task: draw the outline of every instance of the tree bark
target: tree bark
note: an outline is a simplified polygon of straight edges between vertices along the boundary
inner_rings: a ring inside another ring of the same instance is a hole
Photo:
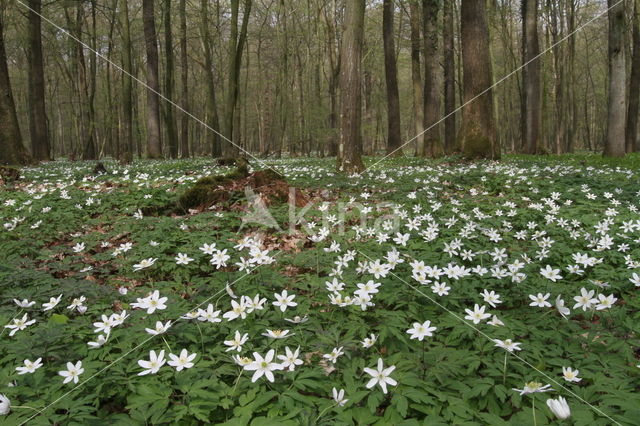
[[[540,69],[541,71],[540,59],[532,60],[540,54],[538,31],[538,0],[522,0],[523,42],[522,60],[523,64],[528,64],[523,69],[523,100],[521,113],[522,127],[522,145],[525,153],[532,154],[536,154],[538,147],[538,141],[540,132],[541,100]]]
[[[181,66],[181,92],[182,106],[186,111],[190,111],[190,105],[188,79],[188,74],[189,70],[187,50],[187,30],[186,7],[186,0],[180,0],[179,6],[180,20],[180,44]],[[180,156],[183,158],[190,158],[189,139],[189,118],[186,114],[182,114],[180,122],[181,123],[180,140]]]
[[[609,88],[607,134],[605,143],[604,156],[613,157],[621,157],[625,155],[625,127],[626,105],[625,99],[626,93],[626,80],[625,53],[623,45],[625,14],[624,16],[624,3],[617,0],[608,0],[608,4],[611,8],[608,13],[609,23],[609,44],[608,48],[609,60]]]
[[[337,26],[337,20],[338,8],[337,1],[333,0],[330,7],[326,7],[324,15],[327,29],[327,47],[329,64],[328,88],[330,101],[329,124],[331,133],[329,137],[328,152],[328,156],[337,156],[338,152],[339,139],[338,124],[338,91],[340,72],[340,50],[338,45]],[[331,11],[330,15],[327,10]]]
[[[0,9],[0,164],[7,165],[25,165],[32,162],[31,156],[26,149],[23,144],[15,107],[15,104],[11,87],[4,40],[4,26],[3,17],[4,11]]]
[[[456,100],[455,77],[455,61],[454,38],[453,1],[444,1],[443,18],[444,72],[444,113],[446,117],[444,122],[445,126],[445,139],[444,148],[446,154],[452,154],[456,149],[456,123],[455,110]]]
[[[423,93],[421,72],[420,53],[421,49],[420,8],[419,0],[410,0],[410,26],[411,48],[411,69],[413,96],[414,118],[414,131],[417,136],[416,141],[416,151],[417,155],[421,155],[424,150],[424,112]]]
[[[388,112],[387,117],[388,129],[386,155],[402,156],[401,142],[400,104],[397,77],[397,68],[395,52],[394,31],[394,0],[383,0],[383,41],[387,105]]]
[[[496,135],[493,112],[492,71],[490,59],[489,38],[486,16],[486,5],[485,0],[463,0],[461,10],[461,37],[463,72],[464,96],[463,102],[468,104],[463,108],[461,128],[458,135],[459,144],[464,156],[471,159],[479,158],[500,159],[500,147],[496,139]]]
[[[174,69],[174,65],[173,40],[171,18],[172,10],[172,4],[171,0],[164,0],[164,22],[165,44],[165,96],[169,99],[173,101],[175,92]],[[167,133],[169,152],[171,158],[178,158],[178,142],[177,127],[174,108],[172,104],[167,102],[164,109],[165,115],[165,124]]]
[[[118,150],[118,159],[124,163],[131,163],[133,155],[133,99],[132,88],[133,84],[131,75],[133,75],[131,44],[130,26],[127,0],[121,0],[119,3],[119,22],[121,30],[122,44],[122,61],[124,73],[122,75],[122,90],[121,94],[122,98],[123,124],[121,143]]]
[[[424,126],[426,130],[424,148],[422,155],[433,158],[441,156],[444,150],[440,134],[440,107],[441,99],[439,79],[440,69],[438,46],[438,26],[439,0],[423,0],[423,18],[425,61],[424,98]]]
[[[238,30],[239,20],[239,12],[240,0],[231,0],[231,32],[229,40],[229,53],[228,82],[224,125],[225,127],[224,134],[229,140],[233,141],[236,135],[235,122],[237,121],[235,116],[238,102],[240,72],[242,61],[242,57],[247,36],[247,32],[250,13],[252,6],[252,0],[245,0],[244,4],[243,19],[240,30]],[[234,155],[238,148],[229,143],[225,143],[224,148],[225,155]]]
[[[362,90],[361,67],[364,30],[364,20],[366,4],[366,0],[353,0],[346,3],[341,59],[340,84],[341,97],[340,114],[340,138],[338,150],[337,167],[338,171],[349,173],[356,173],[365,169],[361,158],[362,148],[362,135],[361,131],[362,111]]]
[[[150,158],[162,158],[162,151],[160,135],[160,113],[159,82],[158,51],[156,30],[155,26],[154,5],[154,0],[143,0],[143,27],[145,40],[147,83],[149,87],[147,90],[147,156]]]
[[[40,16],[42,3],[41,0],[29,0],[28,5],[33,11],[28,11],[28,73],[29,125],[32,154],[35,160],[51,160],[47,121],[45,99],[45,90],[44,67],[41,31],[41,20]]]
[[[633,24],[633,33],[632,37],[633,43],[632,59],[630,81],[629,101],[626,128],[626,140],[625,149],[627,153],[638,151],[640,148],[638,142],[638,120],[640,101],[640,0],[634,0],[634,12],[632,20]]]
[[[208,4],[209,0],[201,0],[201,36],[205,62],[204,67],[207,97],[206,102],[207,113],[206,114],[208,126],[215,130],[215,133],[208,129],[206,131],[209,148],[213,157],[220,157],[222,154],[222,141],[219,135],[220,129],[219,116],[217,110],[217,105],[213,56],[211,46],[211,39],[209,29],[209,21]]]

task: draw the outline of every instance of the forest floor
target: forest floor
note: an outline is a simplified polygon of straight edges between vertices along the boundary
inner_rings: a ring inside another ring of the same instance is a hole
[[[1,424],[138,424],[315,425],[383,424],[394,425],[545,425],[559,422],[545,401],[565,397],[575,425],[637,424],[640,411],[640,155],[609,161],[593,154],[539,157],[511,156],[500,162],[461,163],[454,160],[387,159],[360,176],[338,176],[330,159],[283,159],[251,164],[257,169],[272,168],[303,196],[293,203],[237,188],[225,201],[184,211],[175,208],[178,197],[202,177],[232,172],[233,168],[216,166],[214,160],[138,161],[128,166],[106,161],[107,174],[92,175],[94,163],[60,161],[22,170],[23,178],[0,189],[0,324],[0,414],[10,401],[11,411],[0,418]]]

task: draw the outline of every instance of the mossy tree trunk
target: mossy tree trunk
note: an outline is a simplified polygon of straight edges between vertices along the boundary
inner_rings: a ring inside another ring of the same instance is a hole
[[[462,111],[462,122],[458,137],[458,142],[464,156],[470,159],[500,159],[500,147],[497,141],[493,111],[492,78],[492,71],[490,59],[488,28],[486,18],[486,5],[485,0],[463,0],[461,10],[461,36],[464,92],[463,103],[467,104]]]

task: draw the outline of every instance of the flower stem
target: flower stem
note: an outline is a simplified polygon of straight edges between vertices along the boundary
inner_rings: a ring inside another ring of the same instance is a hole
[[[337,405],[336,404],[336,403],[333,404],[327,407],[321,412],[319,414],[315,420],[316,423],[325,413],[327,411]]]
[[[534,426],[538,426],[537,425],[535,410],[535,398],[536,397],[532,396],[532,406],[533,420]]]
[[[29,406],[25,406],[13,405],[9,408],[14,409],[28,409],[39,412],[39,410],[35,408]]]
[[[508,354],[506,350],[505,349],[505,354],[503,366],[503,385],[507,384],[506,383],[506,376],[507,358]]]

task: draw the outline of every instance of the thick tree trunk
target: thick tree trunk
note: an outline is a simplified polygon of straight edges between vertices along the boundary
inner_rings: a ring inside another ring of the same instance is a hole
[[[174,62],[173,43],[172,26],[171,24],[172,4],[171,0],[164,0],[164,22],[165,44],[165,96],[172,101],[174,100],[174,89],[175,85],[174,78]],[[165,122],[167,133],[169,152],[171,158],[178,158],[178,142],[177,127],[175,117],[174,106],[167,102],[164,109],[165,115]]]
[[[42,47],[41,28],[41,20],[40,16],[42,3],[41,0],[29,0],[28,5],[33,11],[28,11],[28,73],[29,125],[32,154],[35,160],[51,160],[47,121],[45,99],[45,89],[44,66]]]
[[[4,39],[4,26],[2,14],[5,12],[0,9],[0,164],[7,165],[23,165],[28,164],[32,161],[31,157],[23,144],[10,83]]]
[[[436,124],[441,120],[440,114],[441,108],[440,77],[439,79],[440,69],[438,46],[438,26],[439,0],[423,0],[423,18],[425,61],[424,102],[424,126],[426,130],[425,137],[424,150],[422,155],[434,158],[442,155],[444,151],[440,133],[440,124]]]
[[[456,123],[455,110],[456,100],[455,75],[454,27],[453,10],[454,5],[452,1],[444,1],[443,18],[444,72],[444,113],[447,118],[445,120],[445,141],[444,146],[446,154],[452,154],[456,149]]]
[[[608,48],[609,56],[609,90],[607,133],[605,144],[604,155],[612,157],[621,157],[625,155],[625,128],[626,106],[625,98],[626,94],[626,81],[625,52],[623,47],[624,27],[625,18],[624,11],[624,3],[617,0],[608,0],[608,6],[613,7],[609,11],[609,44]]]
[[[493,113],[492,74],[489,45],[489,37],[486,16],[486,5],[485,0],[463,0],[461,10],[461,41],[462,51],[464,95],[463,103],[470,103],[464,107],[462,113],[462,122],[458,137],[460,147],[464,156],[468,158],[481,158],[500,159],[500,147],[497,141]]]
[[[522,57],[523,65],[528,64],[523,69],[523,95],[524,101],[522,105],[521,115],[522,125],[522,146],[527,154],[533,154],[537,153],[540,128],[541,106],[541,96],[540,73],[541,68],[540,59],[534,59],[540,54],[538,31],[538,0],[522,0],[523,42],[523,48]]]
[[[638,121],[640,98],[640,0],[634,0],[633,30],[633,45],[631,71],[630,82],[629,100],[626,129],[626,140],[625,149],[627,153],[639,151],[640,147],[638,143]]]
[[[411,47],[411,68],[413,95],[414,119],[414,131],[417,136],[416,152],[419,156],[424,150],[424,112],[423,93],[421,72],[420,53],[421,49],[420,8],[419,0],[410,0],[410,25]]]
[[[366,0],[353,0],[346,3],[344,27],[342,44],[340,82],[341,97],[340,136],[337,164],[338,171],[349,173],[356,173],[365,169],[361,158],[362,148],[361,122],[362,118],[362,88],[361,67],[364,32],[364,20],[366,4]]]
[[[218,132],[220,132],[219,116],[217,110],[217,105],[213,56],[211,46],[211,39],[209,31],[209,25],[208,0],[201,0],[201,12],[202,16],[201,23],[201,36],[205,62],[204,66],[206,89],[207,93],[206,102],[207,114],[206,114],[208,126],[215,130],[215,133],[208,129],[206,131],[206,138],[212,157],[220,157],[222,154],[222,142]]]
[[[188,75],[189,69],[188,65],[187,44],[187,30],[186,7],[186,0],[180,0],[179,6],[180,20],[180,44],[181,66],[181,100],[182,106],[186,111],[190,111],[190,105],[188,79]],[[180,121],[181,125],[180,138],[180,156],[183,158],[190,158],[189,139],[189,118],[186,114],[182,114]]]
[[[147,83],[149,87],[147,90],[147,156],[150,158],[162,158],[162,151],[160,135],[160,115],[159,80],[158,51],[156,30],[155,26],[154,5],[154,0],[143,0],[143,27],[145,40]]]
[[[133,108],[132,79],[133,71],[131,47],[131,43],[130,26],[127,0],[121,0],[119,3],[119,17],[122,39],[122,61],[124,73],[122,75],[122,103],[123,119],[121,143],[118,150],[119,155],[118,159],[124,163],[131,163],[133,155]]]
[[[394,31],[394,0],[383,0],[383,40],[385,71],[386,89],[388,115],[387,116],[388,123],[387,146],[386,151],[388,155],[402,155],[401,142],[400,104],[397,77],[397,68],[395,52]]]

